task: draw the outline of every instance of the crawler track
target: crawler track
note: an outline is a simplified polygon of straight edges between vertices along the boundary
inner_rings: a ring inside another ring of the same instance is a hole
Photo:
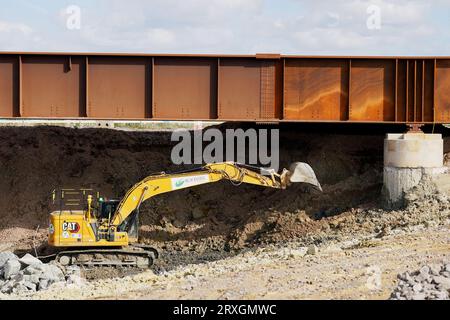
[[[142,269],[146,269],[153,265],[154,260],[158,258],[158,253],[156,249],[149,247],[140,246],[138,247],[133,247],[125,249],[116,248],[112,249],[93,248],[89,249],[68,250],[57,253],[55,257],[56,261],[63,265],[75,265],[91,267],[95,266],[120,267],[137,267]]]

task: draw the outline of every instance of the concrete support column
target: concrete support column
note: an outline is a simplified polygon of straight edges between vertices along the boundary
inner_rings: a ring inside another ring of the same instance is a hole
[[[443,140],[441,134],[426,134],[422,132],[415,132],[403,134],[387,134],[384,144],[384,186],[383,195],[386,206],[393,208],[402,206],[405,192],[419,184],[422,179],[428,176],[433,177],[445,173],[447,168],[443,164]]]

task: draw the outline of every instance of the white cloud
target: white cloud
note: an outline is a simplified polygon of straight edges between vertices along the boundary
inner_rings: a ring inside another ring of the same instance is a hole
[[[24,50],[37,49],[41,40],[40,38],[31,27],[26,24],[22,23],[11,22],[5,21],[0,21],[0,50],[5,51],[15,51]]]
[[[334,0],[325,0],[305,3],[304,10],[310,13],[290,25],[292,32],[294,44],[290,47],[299,53],[318,54],[356,54],[371,55],[386,54],[390,55],[415,54],[419,55],[424,53],[424,43],[428,43],[430,47],[435,46],[436,54],[440,54],[436,50],[440,44],[431,43],[432,37],[437,33],[430,18],[434,8],[428,1],[384,0]],[[377,30],[369,30],[366,23],[369,16],[366,9],[372,5],[379,6],[381,15],[381,28]]]
[[[154,45],[170,45],[174,44],[176,38],[174,33],[171,31],[166,29],[158,28],[154,28],[147,30],[147,37],[150,43]]]
[[[371,36],[362,36],[356,32],[352,31],[333,29],[318,28],[310,31],[301,31],[294,34],[294,38],[296,39],[307,48],[318,51],[329,48],[339,49],[354,48],[363,48],[371,45]]]
[[[3,33],[11,33],[18,32],[24,35],[30,35],[33,31],[33,29],[27,25],[22,23],[14,23],[10,22],[0,21],[0,34]]]
[[[69,31],[66,27],[63,5],[55,9],[36,10],[36,19],[41,19],[40,14],[45,11],[48,18],[54,15],[54,21],[49,23],[47,28],[35,28],[33,20],[15,24],[0,25],[1,46],[15,46],[17,51],[31,48],[40,50],[77,51],[209,53],[240,53],[273,52],[300,54],[386,55],[423,54],[441,55],[450,53],[450,35],[446,34],[450,26],[450,20],[436,22],[434,17],[441,12],[450,12],[450,1],[440,0],[433,1],[419,0],[322,0],[318,1],[302,0],[154,0],[96,0],[83,5],[84,0],[79,0],[82,24],[81,30]],[[368,17],[367,8],[371,5],[379,6],[381,14],[381,29],[369,30],[366,22]],[[29,42],[29,38],[41,40]],[[14,38],[18,32],[21,36]]]

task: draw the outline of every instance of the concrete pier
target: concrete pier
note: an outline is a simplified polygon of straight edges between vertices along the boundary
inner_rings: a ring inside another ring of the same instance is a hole
[[[426,177],[435,177],[446,172],[447,170],[443,163],[443,140],[441,134],[426,134],[422,132],[415,132],[403,134],[387,134],[384,144],[384,186],[383,195],[386,206],[393,208],[402,206],[405,192],[417,185],[420,181]]]

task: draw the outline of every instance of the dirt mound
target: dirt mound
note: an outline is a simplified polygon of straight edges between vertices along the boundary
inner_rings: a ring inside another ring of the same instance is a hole
[[[80,130],[51,127],[41,128],[0,128],[0,191],[2,195],[0,202],[1,221],[0,228],[17,226],[35,229],[37,224],[45,224],[48,213],[49,196],[54,188],[60,186],[83,186],[101,189],[103,193],[109,196],[122,193],[126,186],[130,186],[132,180],[137,181],[148,173],[170,165],[169,159],[155,140],[155,136],[135,135],[118,131],[96,130]]]
[[[286,191],[272,190],[250,185],[232,186],[229,181],[180,191],[156,197],[143,204],[141,208],[141,232],[142,240],[160,247],[181,250],[201,249],[218,250],[239,248],[254,243],[274,242],[311,235],[328,229],[340,219],[355,219],[353,210],[370,206],[377,202],[380,194],[382,181],[382,153],[385,129],[369,130],[364,126],[364,132],[317,127],[313,133],[308,127],[302,132],[298,126],[282,126],[280,132],[280,158],[282,167],[287,167],[293,161],[303,161],[309,163],[314,169],[323,186],[323,194],[305,185],[294,185]],[[134,184],[151,173],[177,171],[184,168],[172,164],[170,157],[172,145],[169,132],[128,132],[103,129],[74,129],[55,127],[37,127],[31,128],[0,128],[0,217],[0,241],[17,241],[11,230],[22,228],[30,230],[30,236],[37,225],[46,228],[50,195],[53,189],[59,187],[90,187],[101,191],[103,195],[120,197]]]

